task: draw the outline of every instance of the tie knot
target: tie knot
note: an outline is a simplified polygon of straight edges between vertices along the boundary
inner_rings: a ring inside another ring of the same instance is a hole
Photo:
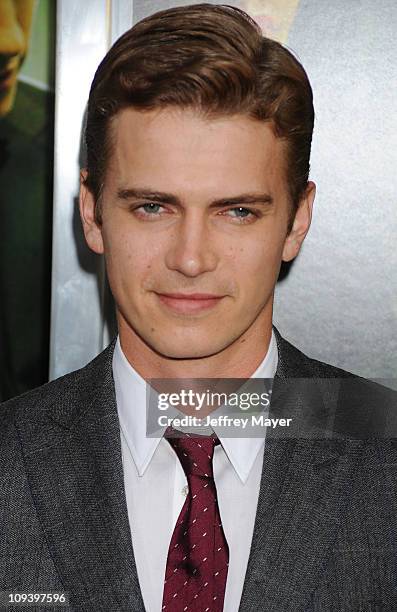
[[[219,444],[219,440],[215,435],[211,436],[206,436],[178,431],[169,426],[164,435],[176,453],[179,459],[187,478],[194,476],[213,478],[213,473],[212,462],[215,445]]]

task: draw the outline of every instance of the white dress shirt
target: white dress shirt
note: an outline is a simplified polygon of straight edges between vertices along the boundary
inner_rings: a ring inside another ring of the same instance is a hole
[[[167,440],[162,437],[146,437],[146,382],[132,367],[123,353],[118,338],[113,357],[113,372],[121,434],[121,443],[126,499],[134,553],[139,581],[146,612],[161,612],[165,571],[169,546],[174,527],[188,492],[187,481],[178,457]],[[225,595],[224,612],[238,612],[250,550],[256,513],[262,469],[266,427],[263,427],[263,437],[235,438],[218,436],[221,443],[214,450],[213,469],[221,520],[229,548],[229,564]],[[267,354],[251,378],[273,378],[277,367],[278,358],[276,341],[273,332]]]

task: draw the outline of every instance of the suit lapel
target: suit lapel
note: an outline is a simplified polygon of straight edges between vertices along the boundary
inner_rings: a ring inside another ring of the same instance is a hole
[[[31,493],[56,568],[65,590],[69,592],[72,605],[80,609],[119,609],[144,610],[133,553],[124,489],[119,428],[111,368],[113,349],[112,345],[91,364],[76,374],[74,384],[69,382],[66,388],[60,389],[59,398],[40,410],[40,423],[36,419],[29,422],[26,415],[16,423],[20,436]]]
[[[269,611],[297,612],[305,609],[315,588],[336,536],[341,515],[347,501],[347,494],[361,446],[360,442],[346,439],[327,439],[329,431],[321,438],[317,435],[310,440],[310,436],[279,439],[267,431],[259,498],[251,549],[239,612],[257,609]],[[279,354],[279,364],[273,386],[272,410],[282,410],[287,417],[292,413],[283,409],[283,404],[292,407],[294,415],[335,412],[336,399],[330,384],[319,385],[322,405],[318,405],[319,395],[314,400],[311,393],[307,396],[302,391],[306,384],[293,383],[292,378],[308,378],[314,374],[310,371],[309,360],[299,359],[298,352],[280,338],[276,331]]]

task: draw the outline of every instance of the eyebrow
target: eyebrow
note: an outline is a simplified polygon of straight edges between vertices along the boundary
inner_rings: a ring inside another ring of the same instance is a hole
[[[175,205],[182,205],[182,200],[177,196],[171,193],[155,191],[150,189],[126,188],[121,188],[117,190],[117,198],[121,200],[144,199],[159,203]],[[220,198],[211,202],[210,206],[215,208],[229,205],[258,204],[269,205],[273,203],[273,198],[270,194],[264,193],[255,193],[244,193],[236,196]]]

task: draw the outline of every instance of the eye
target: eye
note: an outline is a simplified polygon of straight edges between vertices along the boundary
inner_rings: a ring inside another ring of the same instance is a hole
[[[230,210],[229,212],[235,212],[237,217],[247,217],[250,213],[251,215],[251,211],[246,208],[242,207],[239,207],[231,209]]]
[[[139,210],[144,210],[145,213],[154,214],[159,212],[161,208],[162,208],[160,204],[154,203],[145,203],[147,204],[143,204],[136,209]]]
[[[163,206],[157,203],[153,202],[148,202],[139,205],[131,207],[131,210],[137,217],[142,219],[153,220],[157,217],[163,216],[161,215],[166,212]]]
[[[251,221],[258,216],[254,211],[244,207],[235,207],[221,213],[233,219],[236,219],[242,222],[247,222]]]

